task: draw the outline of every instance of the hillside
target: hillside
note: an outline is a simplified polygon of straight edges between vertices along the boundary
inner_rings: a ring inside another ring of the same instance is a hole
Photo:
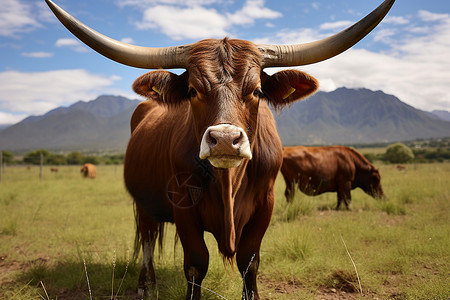
[[[413,140],[420,138],[434,138],[450,136],[450,123],[430,117],[429,113],[416,109],[402,102],[394,96],[386,94],[380,91],[373,91],[365,89],[353,89],[341,88],[329,93],[320,92],[308,99],[294,103],[290,108],[275,114],[279,133],[283,143],[287,145],[304,144],[310,145],[317,144],[357,144]]]
[[[41,116],[32,116],[18,123],[0,131],[0,148],[15,151],[24,151],[43,148],[51,150],[66,151],[76,150],[83,151],[117,151],[124,152],[130,133],[129,124],[131,116],[135,108],[140,101],[117,96],[100,96],[96,99],[88,102],[80,101],[68,107],[61,107],[53,110]]]
[[[308,99],[294,104],[280,112],[274,113],[282,142],[286,145],[357,144],[413,140],[419,138],[450,137],[450,122],[441,120],[427,112],[418,110],[402,102],[394,96],[378,91],[363,89],[358,90],[342,88],[329,93],[320,92]],[[130,135],[129,122],[132,114],[139,101],[116,96],[101,96],[89,102],[80,101],[68,107],[60,107],[40,116],[33,116],[0,131],[0,149],[18,152],[23,152],[42,148],[54,151],[105,151],[124,152]]]

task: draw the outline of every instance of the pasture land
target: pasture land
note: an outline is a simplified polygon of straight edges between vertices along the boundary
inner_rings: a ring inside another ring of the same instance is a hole
[[[352,191],[352,211],[335,211],[336,193],[310,197],[297,192],[294,202],[288,205],[284,198],[284,182],[280,175],[276,185],[276,205],[271,224],[262,243],[259,283],[260,295],[265,299],[450,299],[450,163],[407,165],[405,171],[398,171],[395,166],[379,165],[382,176],[382,184],[389,201],[376,201],[359,190]],[[132,201],[123,185],[122,166],[98,166],[98,179],[82,179],[78,167],[59,167],[59,173],[50,173],[50,167],[45,167],[43,180],[39,181],[39,167],[9,167],[4,170],[0,187],[0,299],[91,299],[126,299],[133,299],[140,265],[131,261],[135,233]],[[182,270],[182,249],[179,243],[175,245],[175,230],[173,225],[168,225],[163,253],[156,260],[159,299],[182,299],[185,292],[185,282]],[[242,284],[237,268],[223,263],[214,239],[210,234],[205,234],[210,252],[210,267],[203,285],[204,299],[240,299]]]

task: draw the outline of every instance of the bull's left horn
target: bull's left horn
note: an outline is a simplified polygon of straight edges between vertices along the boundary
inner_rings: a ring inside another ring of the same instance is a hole
[[[134,67],[150,69],[164,68],[168,69],[173,68],[186,68],[188,53],[191,47],[188,45],[158,48],[143,47],[127,44],[113,39],[101,34],[85,25],[66,12],[50,0],[45,0],[48,5],[55,15],[65,27],[84,43],[97,52],[119,63]]]
[[[288,45],[257,45],[263,54],[262,67],[279,67],[298,66],[316,63],[328,59],[341,53],[350,48],[363,38],[381,22],[392,6],[395,0],[385,0],[381,5],[360,21],[348,28],[334,35],[324,39],[304,44]]]

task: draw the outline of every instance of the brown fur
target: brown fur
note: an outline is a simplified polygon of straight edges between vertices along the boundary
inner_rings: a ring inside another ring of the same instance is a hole
[[[87,164],[84,164],[80,171],[82,173],[83,177],[87,178],[91,178],[92,179],[96,178],[97,174],[95,165],[94,165],[90,163],[85,163]]]
[[[364,190],[368,194],[376,198],[380,198],[384,197],[380,181],[381,179],[378,170],[361,154],[352,148],[341,146],[317,147],[308,147],[299,146],[295,147],[286,147],[283,151],[283,163],[281,171],[286,183],[285,195],[288,201],[291,201],[294,196],[296,184],[303,193],[313,196],[328,192],[337,192],[338,200],[336,209],[338,210],[343,200],[348,210],[351,199],[351,190],[358,187]]]
[[[282,148],[268,103],[281,107],[313,92],[317,87],[316,80],[299,71],[282,71],[270,77],[261,70],[261,54],[252,42],[225,39],[199,41],[193,48],[186,72],[180,75],[161,70],[150,72],[137,79],[133,85],[134,91],[150,99],[139,104],[131,119],[132,132],[126,153],[124,174],[126,186],[136,203],[137,221],[142,245],[145,251],[153,248],[164,222],[174,222],[184,250],[184,270],[188,285],[186,299],[200,299],[200,285],[207,271],[209,255],[203,237],[204,231],[212,232],[217,241],[219,250],[227,261],[235,258],[241,274],[248,269],[244,279],[245,289],[248,293],[244,298],[259,299],[256,281],[261,241],[270,221],[274,201],[273,186],[282,162]],[[198,159],[201,138],[207,127],[219,124],[232,124],[245,130],[249,140],[253,158],[242,162],[239,167],[228,169],[215,168],[206,160]],[[155,277],[152,258],[145,258],[139,281],[139,289],[145,290],[155,283]],[[280,95],[293,87],[298,90],[284,100]]]

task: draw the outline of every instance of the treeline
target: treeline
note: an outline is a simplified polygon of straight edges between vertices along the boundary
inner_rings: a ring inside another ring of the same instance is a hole
[[[446,149],[438,148],[437,150],[431,151],[424,149],[417,149],[412,151],[415,155],[415,162],[442,162],[445,160],[450,160],[450,149]]]
[[[392,145],[388,147],[385,153],[367,153],[363,155],[371,162],[377,161],[381,161],[387,163],[426,163],[439,162],[450,161],[450,148],[439,148],[435,149],[425,148],[410,148],[402,143],[398,143]]]
[[[386,148],[386,153],[365,153],[364,155],[369,161],[373,162],[378,161],[395,164],[400,163],[425,163],[450,161],[450,138],[427,141],[417,141],[406,143],[397,143],[388,145],[384,144],[382,148]],[[41,164],[41,153],[44,165],[81,165],[85,163],[112,165],[116,165],[123,164],[124,160],[124,154],[88,155],[78,152],[73,152],[66,154],[56,154],[44,149],[34,151],[30,152],[21,157],[17,157],[12,153],[8,151],[1,151],[3,164],[13,165],[14,164],[37,165]],[[365,148],[360,146],[353,145],[354,148]],[[376,148],[376,145],[371,145],[371,147]]]
[[[2,151],[3,164],[13,165],[23,164],[28,165],[39,165],[41,162],[41,157],[42,155],[43,164],[48,165],[81,165],[85,163],[112,165],[116,165],[123,164],[124,160],[124,154],[104,155],[87,155],[80,152],[73,152],[66,154],[56,154],[44,149],[33,151],[26,154],[22,157],[15,157],[14,154],[8,151]]]

